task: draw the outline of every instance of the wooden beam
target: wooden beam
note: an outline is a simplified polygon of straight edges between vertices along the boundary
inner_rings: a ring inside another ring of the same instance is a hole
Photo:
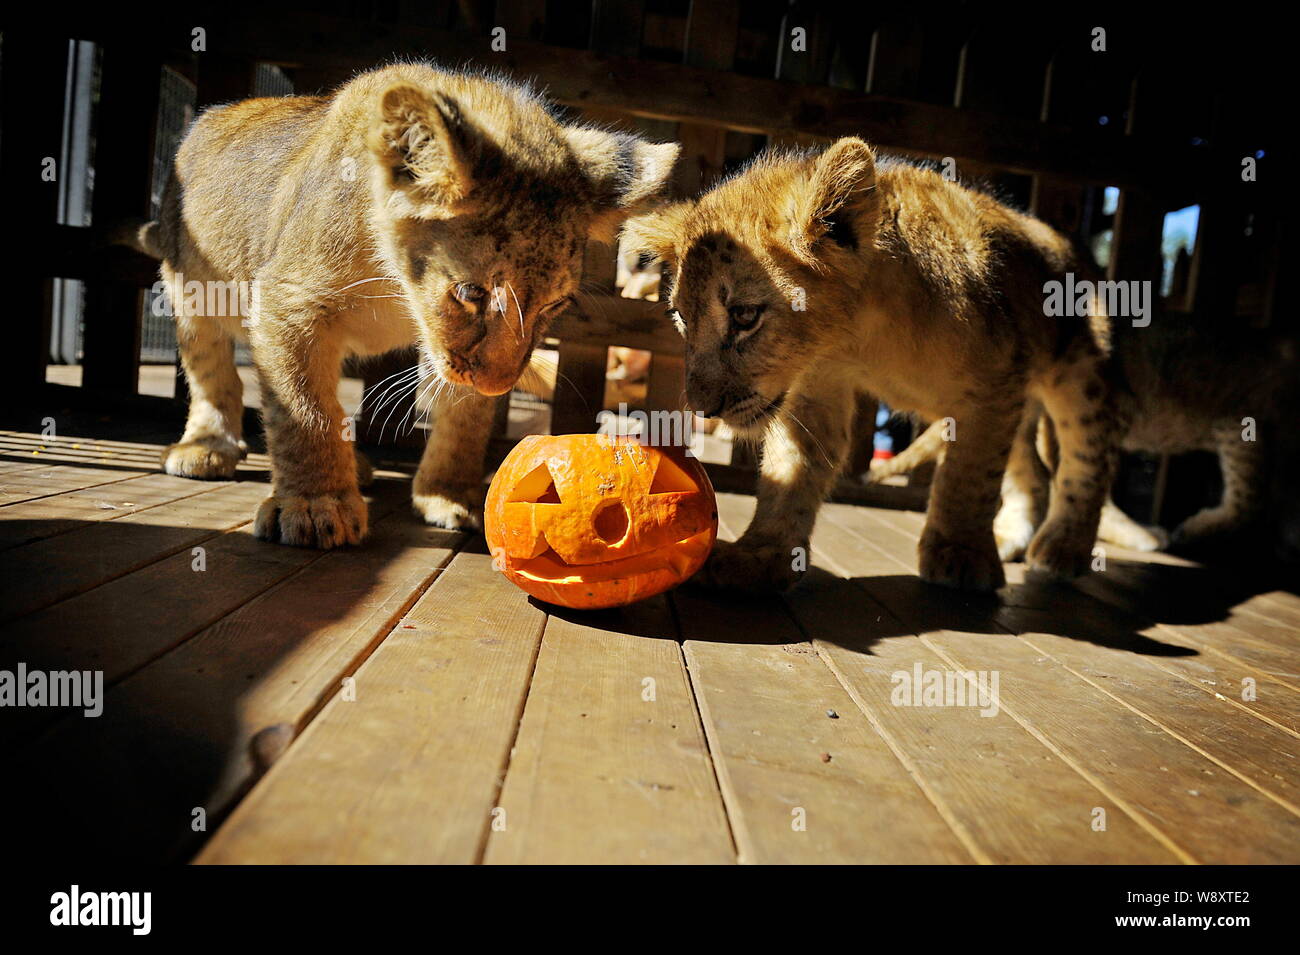
[[[66,170],[53,168],[54,179],[46,179],[47,163],[60,161],[68,40],[58,34],[25,35],[17,30],[7,31],[0,67],[0,123],[3,129],[3,150],[0,154],[0,172],[9,187],[8,200],[15,215],[15,224],[25,228],[53,228],[57,217],[59,188]],[[9,358],[0,386],[6,409],[34,402],[44,383],[49,347],[49,306],[51,285],[48,272],[24,263],[9,276],[5,349]],[[25,241],[14,242],[20,261],[40,254]]]
[[[132,218],[148,218],[161,73],[161,55],[147,46],[112,44],[103,49],[98,115],[96,121],[95,187],[92,213],[97,229]],[[108,279],[86,283],[83,385],[132,394],[137,390],[142,310],[141,290],[134,282]]]
[[[558,362],[551,425],[551,434],[594,433],[598,426],[597,416],[603,407],[608,346],[578,343],[570,340],[562,340],[558,350]]]
[[[858,134],[879,145],[939,157],[948,155],[989,163],[1020,172],[1050,171],[1054,174],[1109,185],[1144,184],[1172,189],[1196,178],[1201,166],[1189,148],[1157,149],[1132,137],[1120,139],[1038,121],[831,88],[803,85],[672,64],[551,47],[513,39],[504,53],[491,50],[491,38],[404,24],[316,16],[305,26],[302,17],[268,12],[255,18],[233,18],[222,27],[222,48],[229,54],[290,67],[311,65],[344,81],[356,71],[402,56],[427,57],[447,63],[477,61],[491,64],[517,77],[537,79],[555,101],[576,106],[602,106],[654,118],[705,123],[740,131],[830,137]],[[347,49],[340,49],[338,36],[348,36]]]
[[[553,335],[563,340],[604,341],[611,345],[618,345],[661,353],[681,355],[684,347],[682,339],[666,316],[664,303],[600,296],[586,299],[568,310],[555,323]]]

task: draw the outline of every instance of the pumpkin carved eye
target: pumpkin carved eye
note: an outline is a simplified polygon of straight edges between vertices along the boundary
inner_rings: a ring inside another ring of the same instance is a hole
[[[648,491],[649,495],[698,491],[700,487],[699,483],[691,478],[684,470],[675,464],[671,458],[664,456],[659,459],[654,478]]]
[[[543,463],[521,479],[510,494],[507,501],[513,503],[557,504],[561,502],[554,480],[547,465]]]

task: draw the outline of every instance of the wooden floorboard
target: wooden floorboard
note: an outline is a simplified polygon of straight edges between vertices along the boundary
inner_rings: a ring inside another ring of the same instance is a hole
[[[221,486],[224,482],[198,482],[163,474],[149,474],[97,487],[79,489],[11,505],[4,512],[4,522],[0,526],[0,550],[48,538],[92,523],[115,520],[154,507],[203,494]]]
[[[363,546],[322,553],[255,541],[248,524],[267,487],[267,459],[251,454],[231,482],[192,482],[159,474],[156,428],[113,421],[112,440],[0,431],[0,669],[98,670],[106,688],[102,717],[45,707],[5,710],[0,739],[15,786],[0,787],[0,813],[24,820],[18,836],[88,857],[140,862],[781,863],[1300,863],[1300,596],[1281,574],[1203,566],[1176,556],[1106,549],[1106,569],[1067,586],[1028,581],[1017,563],[997,600],[924,586],[914,575],[922,514],[832,503],[821,511],[806,581],[788,595],[738,599],[687,588],[619,611],[570,612],[534,602],[493,570],[481,539],[424,527],[409,510],[409,475],[385,471],[369,492],[372,533]],[[918,673],[950,675],[966,701],[901,699],[899,688]],[[751,519],[753,497],[720,494],[721,537],[734,540]],[[980,673],[998,676],[996,701],[977,698]]]
[[[198,857],[200,862],[384,862],[469,863],[481,860],[529,686],[546,616],[495,571],[486,554],[461,552],[355,675],[355,699],[336,693],[293,746],[275,764]]]
[[[486,859],[488,863],[734,863],[735,851],[667,599],[663,597],[598,615],[549,616],[501,801],[501,813],[490,834]]]
[[[171,857],[201,843],[204,834],[190,830],[189,814],[200,807],[214,827],[226,809],[285,748],[384,638],[451,556],[461,536],[412,523],[403,516],[377,520],[368,548],[321,553],[277,585],[147,665],[108,692],[104,715],[90,724],[70,716],[27,748],[66,767],[83,795],[90,792],[105,811],[119,811],[126,820],[112,831],[87,830],[82,841],[140,861]],[[53,792],[46,794],[52,805],[63,805],[67,798]]]
[[[683,593],[674,595],[688,663],[742,863],[951,863],[972,861],[973,856],[816,653],[776,598],[728,600]],[[724,538],[734,538],[740,526],[728,522],[724,503],[735,496],[723,495],[720,504]]]
[[[1004,863],[1088,864],[1118,862],[1150,864],[1179,861],[1169,849],[1122,812],[1114,802],[1003,711],[989,706],[928,707],[909,696],[900,700],[895,691],[916,674],[947,670],[946,664],[897,618],[850,581],[821,574],[787,597],[796,618],[864,712],[908,766],[981,861]],[[828,534],[813,541],[817,555],[852,566],[855,548],[833,550]],[[1109,823],[1105,829],[1094,829],[1097,810],[1104,810]]]
[[[908,578],[886,585],[872,577],[857,582],[921,636],[923,642],[957,670],[1000,672],[1002,697],[1010,714],[1118,802],[1149,831],[1189,861],[1222,863],[1294,861],[1300,848],[1300,820],[1293,802],[1295,738],[1159,669],[1131,651],[1118,655],[1097,640],[1113,641],[1116,631],[1108,607],[1092,600],[1090,612],[1069,600],[1073,588],[1059,585],[1021,585],[1030,595],[1023,599],[1014,586],[1004,602],[966,609],[956,599],[936,614],[932,590]],[[875,540],[904,570],[915,571],[915,541],[881,531]],[[889,522],[873,514],[832,509],[831,518],[842,524],[853,522],[866,533]],[[1225,827],[1243,835],[1236,843],[1221,838]],[[1038,647],[1035,641],[1068,658],[1068,664]],[[996,639],[996,633],[1019,634],[1015,639]]]
[[[242,483],[223,486],[202,494],[127,515],[116,521],[89,523],[77,529],[0,552],[0,622],[11,620],[82,592],[182,550],[190,550],[228,530],[249,522],[267,492],[265,485]]]

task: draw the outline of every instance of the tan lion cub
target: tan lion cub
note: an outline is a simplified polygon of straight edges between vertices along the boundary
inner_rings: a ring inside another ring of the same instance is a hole
[[[817,510],[849,452],[856,392],[867,391],[894,407],[952,421],[954,439],[936,478],[919,555],[923,579],[965,589],[990,590],[1005,582],[992,531],[1003,472],[1026,398],[1037,398],[1061,421],[1061,461],[1050,513],[1029,549],[1029,563],[1056,576],[1084,573],[1116,458],[1106,318],[1048,318],[1044,308],[1044,284],[1077,267],[1067,241],[1044,224],[924,168],[877,160],[863,141],[845,137],[820,153],[766,154],[741,173],[701,197],[628,222],[629,245],[665,258],[674,274],[670,305],[686,339],[687,397],[700,414],[720,416],[740,434],[764,438],[756,517],[737,543],[717,549],[703,573],[705,583],[758,590],[795,581],[793,548],[807,547]]]
[[[558,121],[531,91],[482,76],[419,65],[395,65],[361,75],[329,96],[250,100],[209,110],[198,119],[179,150],[159,222],[142,229],[138,242],[162,258],[191,396],[186,433],[163,456],[167,473],[198,478],[227,478],[240,460],[241,387],[233,359],[234,338],[248,337],[260,377],[273,475],[272,493],[257,512],[256,535],[292,545],[328,547],[361,541],[367,526],[349,424],[335,395],[342,359],[419,343],[439,381],[437,420],[414,483],[415,507],[428,522],[452,528],[478,524],[485,453],[494,397],[511,388],[544,330],[577,290],[586,238],[611,237],[626,214],[659,195],[670,178],[678,147]],[[225,308],[196,308],[188,290],[233,282],[252,293],[224,296]]]

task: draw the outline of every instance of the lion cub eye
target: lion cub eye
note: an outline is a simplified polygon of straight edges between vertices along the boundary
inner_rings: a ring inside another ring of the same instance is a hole
[[[755,305],[734,305],[727,308],[732,329],[736,331],[749,331],[755,329],[759,324],[766,309],[765,303]]]
[[[479,305],[486,299],[487,290],[480,286],[469,283],[457,283],[453,288],[453,295],[460,302],[467,305]]]

